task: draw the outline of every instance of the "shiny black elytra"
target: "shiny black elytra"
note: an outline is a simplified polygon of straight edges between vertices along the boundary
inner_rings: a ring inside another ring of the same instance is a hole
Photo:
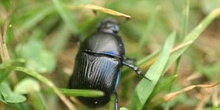
[[[141,75],[141,72],[137,66],[127,63],[129,62],[125,55],[125,48],[121,37],[117,34],[119,30],[118,23],[111,19],[107,19],[98,25],[97,31],[88,37],[81,43],[80,48],[75,60],[75,65],[74,70],[69,82],[69,88],[76,89],[86,89],[99,90],[104,91],[105,95],[101,97],[89,98],[91,97],[77,97],[79,101],[88,106],[89,107],[94,108],[103,106],[108,103],[112,94],[115,94],[116,97],[115,102],[115,110],[118,110],[118,102],[116,90],[120,77],[121,73],[121,69],[123,65],[124,65],[132,69],[139,75]]]

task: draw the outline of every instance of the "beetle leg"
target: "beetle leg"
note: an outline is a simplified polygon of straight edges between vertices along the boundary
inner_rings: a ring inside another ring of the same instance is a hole
[[[138,67],[132,64],[130,64],[125,60],[124,62],[123,60],[123,65],[124,65],[134,70],[138,76],[141,76],[145,78],[146,79],[150,80],[150,79],[146,77],[146,76],[142,74]]]
[[[117,92],[114,92],[115,97],[115,101],[114,110],[118,110],[118,97]]]
[[[138,61],[137,60],[132,58],[125,57],[123,58],[125,62],[126,61],[128,63],[134,64]]]

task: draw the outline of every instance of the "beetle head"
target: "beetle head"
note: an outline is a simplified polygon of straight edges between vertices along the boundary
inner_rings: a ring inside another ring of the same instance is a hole
[[[117,34],[119,30],[119,27],[117,21],[113,19],[108,18],[106,19],[102,22],[99,23],[97,27],[98,27],[98,31],[109,33]]]

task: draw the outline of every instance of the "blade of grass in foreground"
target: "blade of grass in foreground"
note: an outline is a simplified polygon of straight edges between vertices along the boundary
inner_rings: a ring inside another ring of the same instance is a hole
[[[61,88],[63,89],[59,89],[64,95],[69,96],[76,96],[91,97],[97,97],[104,96],[104,93],[102,91],[94,90],[87,90],[73,89],[67,89]]]
[[[135,90],[134,95],[133,95],[131,104],[130,109],[133,110],[141,110],[143,105],[144,105],[148,98],[151,94],[154,88],[160,77],[163,73],[163,71],[165,67],[171,53],[171,50],[173,46],[175,40],[176,34],[174,33],[172,33],[168,38],[165,43],[164,48],[163,48],[161,53],[157,61],[154,63],[146,74],[146,75],[151,81],[144,79],[143,78],[137,86]]]

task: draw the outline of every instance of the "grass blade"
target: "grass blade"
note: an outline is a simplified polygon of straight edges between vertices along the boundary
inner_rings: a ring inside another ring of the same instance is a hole
[[[92,97],[99,97],[104,95],[105,94],[101,91],[95,90],[86,90],[72,89],[65,89],[63,88],[58,90],[62,91],[61,92],[67,96],[77,96]]]
[[[96,10],[97,12],[97,10],[102,12],[105,13],[113,15],[118,16],[126,17],[128,19],[132,17],[130,16],[119,12],[106,8],[95,5],[89,4],[85,4],[87,5],[66,5],[66,7],[72,10],[83,8],[83,9],[87,9]]]
[[[138,84],[136,88],[132,99],[133,99],[131,104],[132,104],[130,108],[132,109],[130,110],[141,110],[142,108],[142,107],[148,99],[154,89],[154,88],[163,72],[163,71],[168,60],[171,52],[171,50],[173,46],[176,34],[174,33],[172,33],[166,41],[161,53],[157,61],[154,63],[146,74],[146,75],[151,81],[144,79],[141,80],[139,84]]]
[[[45,8],[44,8],[35,13],[35,15],[34,15],[29,18],[22,24],[21,23],[20,30],[19,29],[20,33],[21,33],[27,30],[31,30],[29,29],[37,25],[37,23],[38,23],[44,19],[47,17],[45,16],[47,16],[51,13],[53,12],[54,8],[50,6]]]
[[[157,18],[158,12],[160,8],[158,8],[160,7],[156,8],[156,10],[154,10],[153,14],[150,18],[147,25],[144,30],[146,30],[146,32],[144,32],[144,33],[141,37],[139,41],[137,49],[139,54],[138,54],[140,59],[141,56],[140,55],[142,54],[143,48],[142,50],[143,47],[146,43],[150,35],[151,34],[156,22]]]
[[[181,31],[182,29],[182,38],[184,38],[187,34],[188,30],[186,29],[188,29],[189,17],[190,1],[188,0],[183,1],[185,2],[185,6],[183,10],[183,19],[182,24],[183,22],[182,27]]]
[[[55,7],[61,16],[64,21],[68,26],[72,33],[74,34],[78,32],[78,29],[73,21],[74,21],[73,18],[74,20],[73,16],[69,16],[72,15],[63,5],[59,0],[52,0],[53,3]]]
[[[167,65],[165,71],[169,69],[167,68],[171,68],[170,67],[177,59],[177,57],[178,59],[192,43],[195,42],[195,41],[199,36],[208,26],[212,21],[220,15],[220,8],[218,8],[216,9],[209,14],[197,27],[190,33],[189,34],[184,40],[183,42],[173,49],[171,56]]]

